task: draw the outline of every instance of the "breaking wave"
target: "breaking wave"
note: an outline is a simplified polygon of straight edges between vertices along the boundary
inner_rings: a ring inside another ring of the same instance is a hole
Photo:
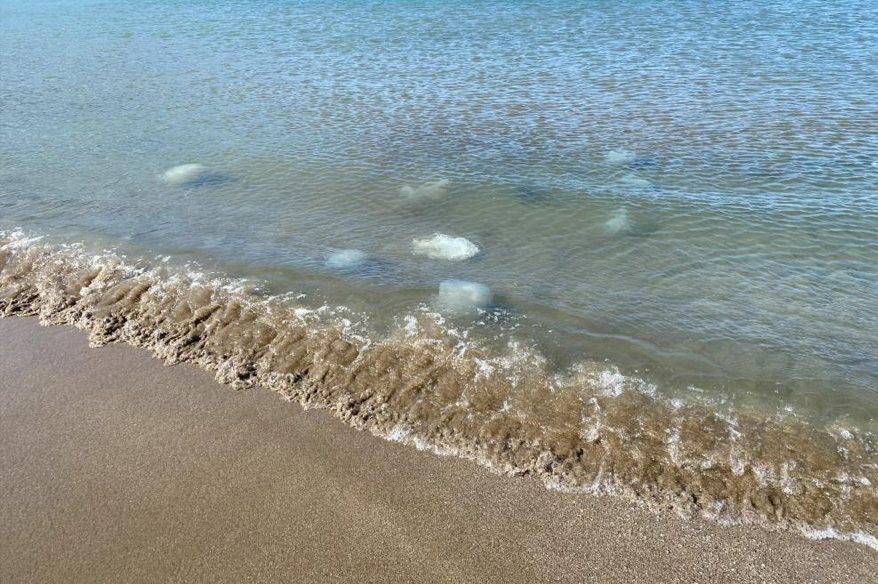
[[[168,363],[190,362],[214,372],[218,380],[237,388],[261,385],[305,406],[325,408],[354,427],[438,453],[466,457],[503,474],[539,476],[550,488],[619,495],[724,522],[757,522],[776,527],[797,527],[811,537],[847,539],[878,548],[878,459],[875,435],[854,428],[811,424],[792,416],[758,416],[752,413],[722,414],[704,403],[684,403],[659,397],[649,382],[621,374],[609,365],[585,362],[562,373],[553,372],[542,355],[511,342],[505,352],[485,347],[443,324],[443,318],[426,310],[401,317],[397,329],[379,339],[354,323],[358,317],[342,307],[306,307],[294,295],[264,296],[240,281],[214,280],[161,263],[133,265],[114,253],[94,255],[77,246],[52,246],[18,232],[0,235],[0,316],[37,315],[43,323],[73,325],[88,332],[93,346],[120,341],[146,348]]]

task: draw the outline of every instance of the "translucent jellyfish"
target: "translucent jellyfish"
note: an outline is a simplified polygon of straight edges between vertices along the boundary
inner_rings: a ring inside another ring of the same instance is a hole
[[[468,259],[478,254],[480,250],[476,245],[467,239],[462,237],[454,237],[439,233],[435,233],[432,237],[426,238],[421,238],[413,240],[413,254],[438,259],[442,259],[454,261],[458,261]]]
[[[620,232],[629,228],[629,221],[627,211],[625,208],[620,208],[613,213],[609,219],[604,224],[604,228],[605,232],[612,235]]]
[[[414,187],[407,185],[403,186],[400,190],[401,194],[408,199],[413,201],[424,200],[436,200],[444,198],[447,194],[447,189],[451,182],[445,178],[441,180],[425,183]]]
[[[197,187],[211,185],[220,185],[235,181],[231,176],[213,171],[200,164],[183,164],[171,168],[164,172],[160,177],[163,182],[169,185],[183,187]]]
[[[326,266],[333,269],[349,269],[357,267],[361,265],[367,260],[368,256],[365,252],[354,249],[347,249],[334,252],[329,255],[325,263]]]
[[[440,308],[457,313],[471,313],[488,306],[492,300],[492,292],[487,286],[472,282],[460,280],[447,280],[440,283],[438,295],[436,301]]]
[[[165,183],[177,186],[185,184],[195,180],[206,174],[208,171],[206,167],[200,164],[183,164],[171,168],[164,172],[161,177]]]
[[[637,158],[635,153],[627,150],[611,150],[605,154],[604,159],[606,163],[621,165],[633,163]]]

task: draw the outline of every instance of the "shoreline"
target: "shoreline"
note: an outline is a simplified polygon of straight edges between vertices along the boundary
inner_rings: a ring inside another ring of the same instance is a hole
[[[481,466],[510,475],[530,475],[559,490],[610,493],[662,508],[671,507],[685,515],[699,515],[724,525],[754,522],[813,531],[812,536],[853,539],[877,549],[875,435],[853,427],[810,425],[798,417],[719,409],[709,401],[665,399],[644,378],[622,375],[610,365],[584,362],[559,375],[552,372],[538,351],[513,343],[499,352],[466,339],[437,314],[408,315],[398,328],[374,338],[343,306],[314,308],[282,296],[249,295],[240,282],[210,279],[188,269],[133,264],[111,252],[94,255],[75,248],[47,246],[15,233],[0,251],[0,316],[38,316],[43,324],[70,325],[87,332],[92,346],[123,342],[144,349],[167,363],[191,363],[216,375],[215,379],[236,388],[264,387],[307,408],[324,409],[350,426],[390,439],[477,461]]]
[[[142,350],[117,344],[90,350],[85,332],[59,327],[40,328],[35,318],[0,318],[0,475],[1,580],[10,582],[115,581],[124,573],[130,581],[296,581],[574,582],[587,581],[864,582],[878,572],[878,553],[852,542],[810,540],[793,531],[769,531],[754,525],[724,528],[699,518],[683,519],[673,512],[648,510],[620,498],[570,494],[548,490],[534,477],[511,478],[486,472],[473,462],[430,454],[353,429],[324,411],[305,411],[260,388],[233,392],[193,365],[166,366]]]

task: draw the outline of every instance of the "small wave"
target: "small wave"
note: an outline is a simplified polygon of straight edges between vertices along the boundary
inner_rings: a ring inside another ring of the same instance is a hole
[[[427,310],[401,316],[400,327],[378,337],[354,323],[365,322],[342,307],[308,307],[293,295],[263,296],[246,282],[211,278],[161,262],[132,264],[112,253],[93,255],[76,246],[58,247],[15,233],[0,236],[0,316],[36,315],[45,323],[76,326],[88,332],[92,345],[122,342],[145,348],[168,363],[190,362],[214,372],[218,380],[236,387],[262,385],[303,406],[324,408],[354,427],[438,453],[470,458],[500,473],[538,476],[551,488],[623,496],[726,523],[757,521],[773,526],[804,529],[808,537],[836,537],[872,546],[878,534],[878,459],[875,436],[851,427],[817,427],[794,417],[761,416],[747,412],[720,414],[707,403],[664,400],[653,384],[604,364],[584,362],[560,374],[536,350],[510,341],[505,350],[487,348],[448,326],[441,316]],[[469,284],[456,290],[484,302],[484,291]]]

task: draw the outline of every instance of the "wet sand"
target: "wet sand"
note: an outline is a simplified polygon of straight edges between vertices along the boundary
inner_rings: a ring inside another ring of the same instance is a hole
[[[322,411],[304,411],[265,390],[232,391],[193,366],[167,367],[142,350],[116,345],[90,350],[83,332],[65,328],[40,328],[34,318],[0,319],[0,582],[520,582],[876,582],[878,552],[849,542],[807,540],[796,533],[777,533],[750,526],[725,529],[699,520],[683,520],[671,512],[655,513],[619,499],[569,495],[547,490],[534,479],[496,476],[470,462],[424,453],[353,430]]]

